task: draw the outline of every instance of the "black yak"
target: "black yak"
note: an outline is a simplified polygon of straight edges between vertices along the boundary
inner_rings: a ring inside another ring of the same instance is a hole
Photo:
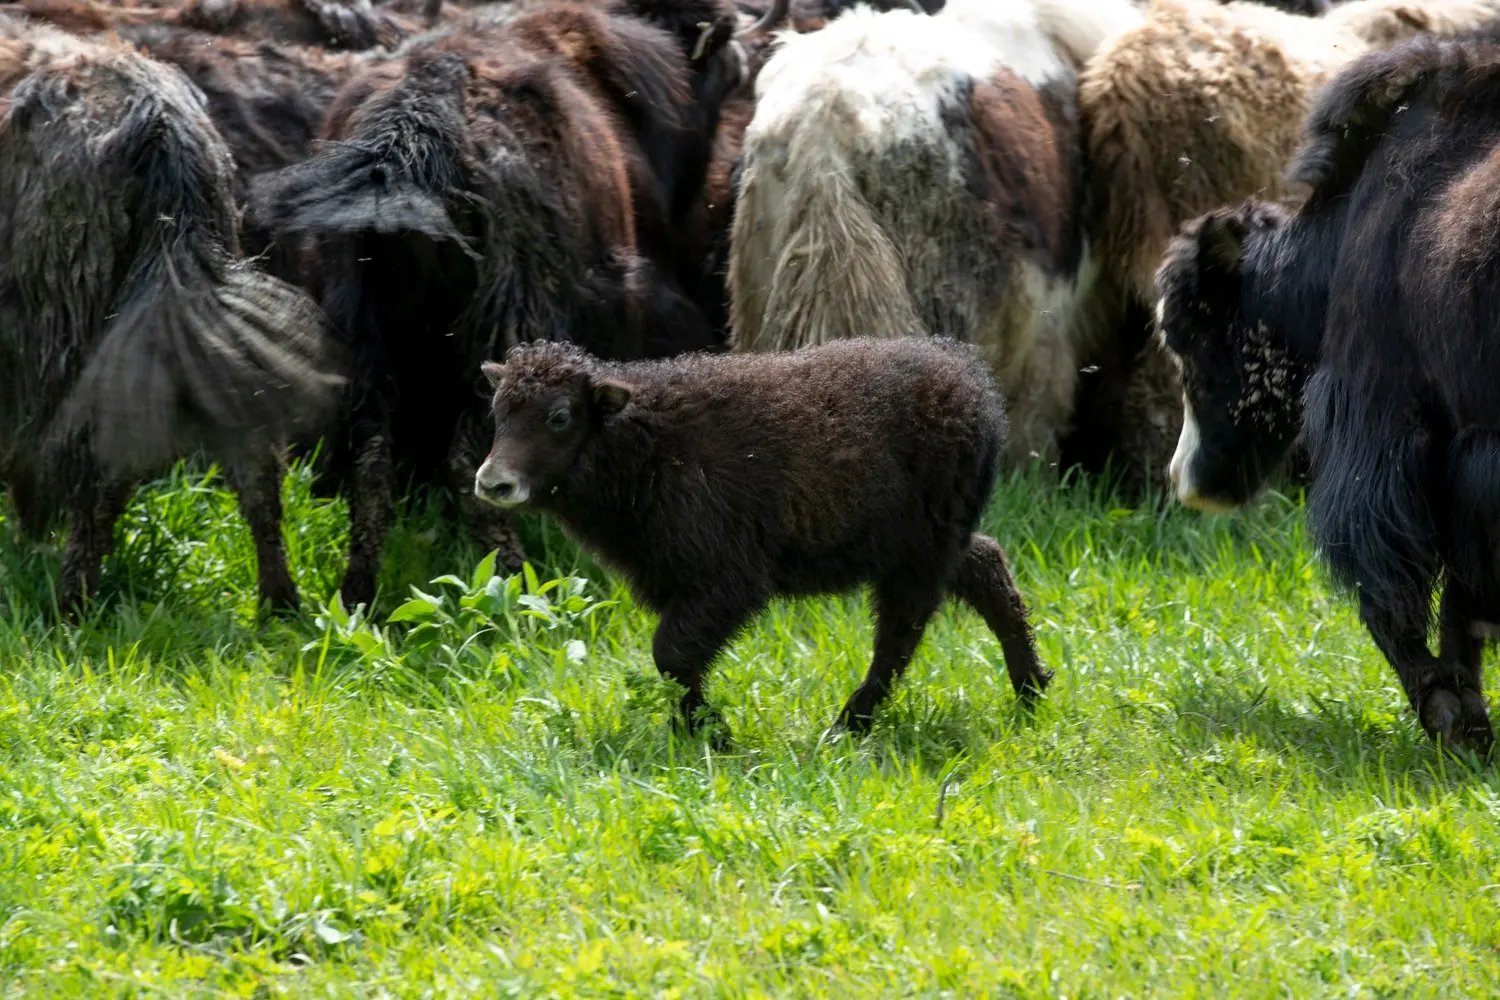
[[[1100,271],[1101,306],[1115,335],[1079,357],[1090,371],[1081,381],[1080,418],[1063,450],[1065,458],[1093,467],[1112,457],[1136,481],[1160,486],[1182,422],[1176,372],[1151,335],[1153,276],[1169,241],[1183,223],[1206,212],[1250,197],[1273,198],[1284,194],[1281,173],[1299,143],[1299,127],[1316,94],[1334,74],[1362,54],[1425,33],[1462,34],[1500,16],[1498,0],[1347,0],[1316,19],[1271,8],[1288,5],[1206,0],[1152,0],[1142,24],[1107,41],[1085,67],[1078,84],[1078,106],[1090,175],[1090,240]]]
[[[1481,647],[1500,619],[1500,222],[1500,47],[1489,42],[1422,39],[1358,60],[1323,91],[1308,121],[1308,140],[1288,175],[1311,193],[1295,213],[1255,203],[1198,219],[1174,242],[1158,275],[1164,340],[1181,365],[1186,415],[1172,474],[1180,499],[1199,507],[1233,507],[1250,497],[1300,429],[1312,457],[1309,516],[1317,545],[1338,582],[1357,592],[1362,620],[1394,668],[1423,726],[1446,744],[1486,749],[1493,740],[1481,683]],[[1434,589],[1440,587],[1437,656],[1428,647]]]
[[[773,596],[818,594],[872,584],[876,621],[875,654],[866,679],[840,712],[839,724],[860,732],[911,659],[931,615],[950,593],[977,609],[1000,640],[1014,690],[1027,700],[1044,690],[1050,676],[1038,663],[1024,605],[998,543],[975,531],[991,493],[1006,431],[1002,403],[986,364],[975,350],[947,339],[853,339],[795,352],[759,355],[693,355],[671,360],[621,363],[600,362],[573,345],[537,344],[512,348],[504,364],[487,363],[483,370],[494,386],[495,443],[475,479],[475,495],[501,505],[525,505],[556,517],[574,537],[624,574],[635,596],[662,616],[652,643],[657,668],[686,688],[680,708],[690,727],[702,706],[704,676],[719,652]]]
[[[321,313],[304,293],[253,268],[238,256],[229,154],[204,112],[201,96],[180,73],[118,44],[96,44],[0,15],[0,405],[0,472],[23,528],[35,531],[61,509],[72,513],[58,603],[76,609],[92,588],[112,541],[114,522],[135,482],[175,458],[202,448],[225,462],[256,544],[261,597],[279,607],[297,605],[280,532],[280,445],[291,433],[311,430],[339,388]]]
[[[308,235],[317,242],[312,284],[353,353],[356,366],[335,454],[344,471],[353,520],[350,556],[342,591],[347,604],[371,601],[399,474],[461,486],[461,510],[472,532],[514,565],[522,554],[509,519],[483,512],[467,487],[483,449],[478,363],[519,341],[573,339],[614,358],[666,354],[714,345],[716,333],[673,269],[680,262],[652,257],[701,186],[716,121],[702,106],[721,100],[738,78],[708,66],[709,58],[739,59],[721,33],[706,36],[718,50],[697,51],[700,26],[670,31],[619,10],[559,2],[519,14],[498,25],[480,18],[451,26],[356,75],[335,102],[324,130],[329,146],[312,159],[259,179],[251,192],[255,218],[280,235]]]

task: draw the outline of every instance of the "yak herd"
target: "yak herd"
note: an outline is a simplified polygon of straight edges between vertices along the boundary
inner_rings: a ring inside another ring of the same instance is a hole
[[[288,453],[316,453],[319,489],[346,497],[352,521],[343,602],[370,603],[400,490],[418,484],[446,490],[466,531],[512,567],[525,558],[510,508],[520,504],[555,515],[661,615],[653,651],[659,668],[683,684],[688,723],[701,715],[703,676],[724,643],[773,596],[871,585],[877,621],[874,662],[839,721],[860,730],[906,664],[945,594],[974,606],[999,637],[1017,694],[1030,699],[1048,683],[1003,551],[976,529],[998,468],[1026,464],[1110,472],[1139,496],[1169,482],[1185,504],[1223,510],[1247,502],[1293,449],[1305,453],[1314,538],[1434,738],[1484,751],[1492,739],[1479,675],[1484,641],[1500,632],[1500,300],[1489,280],[1500,277],[1500,0],[81,0],[0,1],[0,475],[17,528],[34,535],[69,517],[57,604],[85,606],[131,490],[179,457],[204,453],[225,467],[256,545],[260,599],[280,609],[298,606],[281,532],[280,483]]]

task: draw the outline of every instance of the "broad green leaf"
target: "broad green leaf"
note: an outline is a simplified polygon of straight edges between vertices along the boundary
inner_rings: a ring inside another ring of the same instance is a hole
[[[478,590],[486,587],[495,574],[495,566],[498,554],[498,549],[489,552],[478,564],[472,574],[469,586],[473,590]]]
[[[388,616],[387,623],[394,623],[406,621],[415,621],[431,617],[438,610],[437,606],[430,601],[423,599],[414,599],[408,601],[399,607]]]

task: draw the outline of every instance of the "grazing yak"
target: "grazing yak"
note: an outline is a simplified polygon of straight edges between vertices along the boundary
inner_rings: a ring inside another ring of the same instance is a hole
[[[669,260],[653,257],[703,179],[718,120],[703,111],[739,80],[707,63],[740,58],[722,34],[704,31],[693,3],[677,9],[694,18],[691,33],[663,9],[649,12],[657,24],[619,9],[561,2],[520,13],[500,25],[479,19],[441,29],[355,75],[335,101],[324,129],[330,143],[312,159],[259,178],[251,190],[256,221],[283,237],[310,237],[316,245],[310,280],[353,355],[355,365],[341,433],[331,442],[351,506],[350,556],[341,594],[348,605],[372,600],[398,475],[461,486],[461,512],[471,532],[513,566],[523,556],[510,519],[482,511],[469,486],[483,450],[479,363],[524,340],[578,340],[600,355],[630,357],[710,347],[717,337]],[[699,36],[720,47],[696,52]]]
[[[972,347],[941,339],[856,339],[782,354],[701,356],[607,364],[570,345],[543,343],[514,348],[503,363],[483,367],[494,388],[495,443],[474,481],[477,496],[505,506],[525,505],[558,518],[573,536],[623,573],[637,597],[661,615],[652,646],[658,669],[685,687],[680,709],[689,727],[697,723],[706,672],[725,645],[775,596],[837,592],[870,583],[876,615],[875,654],[865,681],[848,700],[837,722],[858,733],[869,729],[874,711],[907,666],[934,611],[949,593],[977,609],[1000,640],[1014,690],[1027,701],[1044,690],[1050,677],[1037,660],[1025,607],[999,544],[975,531],[993,488],[1005,431],[1005,412],[986,363]]]
[[[1073,102],[1077,70],[1105,39],[1140,22],[1141,14],[1130,0],[951,0],[935,17],[855,8],[816,33],[786,38],[758,75],[754,116],[745,132],[729,270],[733,346],[744,351],[780,350],[856,336],[948,335],[976,344],[995,368],[1011,416],[1007,458],[1052,457],[1070,418],[1080,351],[1096,332],[1086,312],[1094,269],[1083,226],[1084,158]]]
[[[1158,277],[1164,342],[1182,366],[1186,419],[1171,473],[1182,501],[1203,508],[1233,507],[1250,497],[1299,428],[1312,457],[1309,517],[1317,545],[1337,580],[1357,592],[1362,620],[1394,668],[1425,729],[1445,743],[1485,750],[1493,740],[1481,684],[1481,647],[1500,621],[1500,292],[1500,46],[1489,40],[1419,40],[1359,60],[1324,90],[1308,122],[1308,142],[1288,174],[1311,192],[1295,213],[1254,202],[1192,222],[1172,245]],[[1437,656],[1428,649],[1433,590],[1441,584]]]
[[[1099,456],[1118,455],[1135,479],[1159,481],[1181,428],[1180,390],[1173,367],[1149,336],[1154,273],[1168,242],[1181,224],[1207,211],[1251,197],[1277,198],[1286,195],[1280,175],[1299,142],[1298,128],[1314,95],[1337,71],[1362,54],[1426,32],[1456,35],[1500,16],[1500,0],[1347,0],[1319,18],[1296,16],[1253,3],[1204,0],[1152,0],[1143,24],[1104,43],[1081,75],[1077,102],[1091,173],[1091,231],[1100,268],[1100,300],[1120,335],[1083,360],[1098,371],[1083,378],[1077,429],[1064,448],[1064,457],[1095,465]]]
[[[229,153],[204,112],[201,96],[178,71],[143,57],[125,45],[95,43],[0,15],[0,401],[0,471],[22,528],[35,533],[61,510],[72,514],[58,595],[60,606],[76,610],[92,589],[113,539],[113,525],[135,483],[173,459],[201,448],[225,462],[256,545],[261,598],[283,608],[298,604],[281,537],[280,445],[292,433],[311,431],[339,390],[321,313],[299,290],[252,268],[238,254]]]

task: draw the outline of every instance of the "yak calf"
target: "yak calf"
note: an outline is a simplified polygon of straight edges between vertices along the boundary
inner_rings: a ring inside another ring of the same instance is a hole
[[[483,365],[494,393],[495,442],[474,484],[479,498],[507,506],[526,505],[557,518],[576,539],[623,572],[637,597],[661,615],[652,648],[658,669],[687,688],[680,707],[690,728],[702,706],[705,671],[722,648],[774,596],[835,592],[870,583],[877,617],[875,651],[866,679],[846,703],[837,722],[856,732],[868,731],[874,710],[911,659],[931,615],[949,592],[976,608],[1000,640],[1014,690],[1027,701],[1045,689],[1050,677],[1036,657],[1025,608],[999,544],[975,531],[992,489],[1006,429],[1002,403],[986,365],[974,350],[952,341],[856,339],[795,352],[752,356],[690,355],[665,361],[607,364],[570,345],[540,342],[513,348],[504,364]]]

